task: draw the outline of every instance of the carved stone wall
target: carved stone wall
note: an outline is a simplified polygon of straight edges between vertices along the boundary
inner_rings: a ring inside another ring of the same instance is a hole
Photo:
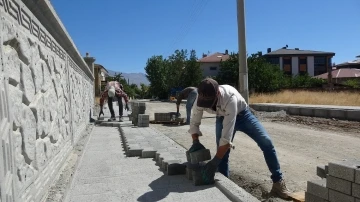
[[[0,161],[0,202],[17,201],[40,201],[55,178],[58,171],[89,121],[89,114],[94,102],[93,87],[93,80],[84,71],[84,65],[75,63],[72,58],[79,56],[69,55],[64,49],[42,25],[41,21],[37,19],[21,0],[0,0],[0,34],[1,50],[0,83]]]

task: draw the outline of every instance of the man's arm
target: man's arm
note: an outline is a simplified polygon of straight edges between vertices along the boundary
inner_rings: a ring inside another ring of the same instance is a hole
[[[218,158],[222,159],[223,157],[230,147],[232,138],[234,133],[234,129],[236,121],[237,113],[237,100],[235,96],[232,96],[226,107],[225,112],[226,110],[226,114],[224,117],[223,123],[223,127],[220,140],[219,143],[219,147],[217,152],[216,155]]]
[[[177,99],[177,100],[176,104],[179,109],[179,105],[180,105],[182,100],[184,97],[183,91],[181,91],[178,96]]]
[[[204,109],[197,106],[197,97],[192,108],[192,117],[190,121],[190,129],[187,131],[192,135],[193,139],[197,139],[199,137],[197,136],[202,136],[202,134],[200,130],[201,121],[203,114]]]
[[[128,102],[128,97],[126,93],[124,91],[120,90],[121,91],[116,91],[117,96],[122,97],[124,98],[126,105]]]
[[[108,90],[105,90],[102,94],[100,99],[100,103],[101,109],[104,104],[104,102],[108,95]]]

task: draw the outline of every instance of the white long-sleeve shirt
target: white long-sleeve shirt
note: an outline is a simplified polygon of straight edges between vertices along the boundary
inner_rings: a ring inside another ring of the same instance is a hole
[[[246,109],[248,105],[245,100],[237,90],[233,87],[229,85],[219,85],[219,92],[218,99],[215,112],[213,109],[207,108],[202,108],[197,106],[197,97],[194,103],[192,110],[192,116],[190,122],[190,129],[187,131],[191,134],[197,134],[203,136],[200,130],[201,120],[203,115],[203,111],[220,116],[224,116],[223,124],[223,128],[221,134],[221,138],[219,142],[219,147],[228,144],[232,144],[231,140],[234,133],[234,129],[237,115],[241,112]]]

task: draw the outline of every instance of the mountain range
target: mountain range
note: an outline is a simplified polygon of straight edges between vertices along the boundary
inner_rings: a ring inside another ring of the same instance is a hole
[[[138,87],[142,83],[146,85],[149,85],[150,83],[146,77],[147,76],[143,73],[129,73],[119,72],[111,70],[107,70],[109,74],[109,76],[115,76],[115,74],[117,74],[121,73],[124,78],[131,84],[136,84]]]

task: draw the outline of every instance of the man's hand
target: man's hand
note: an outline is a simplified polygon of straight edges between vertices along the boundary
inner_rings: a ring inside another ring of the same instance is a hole
[[[176,106],[177,108],[176,118],[180,117],[179,116],[179,105]]]
[[[126,102],[125,109],[125,110],[129,111],[129,108],[127,103]]]
[[[205,184],[213,184],[215,182],[214,179],[215,173],[221,161],[221,159],[215,156],[215,157],[204,166],[202,167],[201,171],[202,179]]]
[[[104,115],[104,114],[103,110],[102,105],[99,113],[99,117],[98,115],[99,118],[101,114]]]
[[[193,142],[193,143],[190,149],[189,148],[189,153],[195,152],[199,150],[206,149],[199,141],[198,139],[194,139]]]

